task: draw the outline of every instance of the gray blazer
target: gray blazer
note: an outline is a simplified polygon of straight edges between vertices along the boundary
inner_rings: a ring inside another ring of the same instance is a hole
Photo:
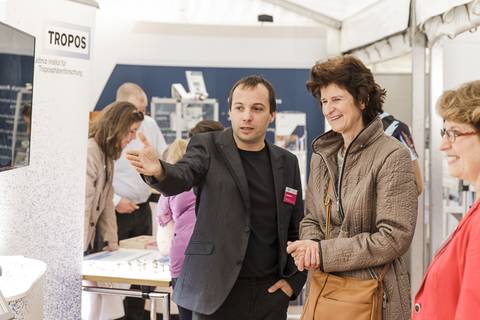
[[[162,162],[166,177],[161,183],[151,178],[145,180],[164,195],[171,196],[197,186],[197,198],[196,207],[197,221],[190,241],[185,253],[186,257],[181,275],[178,280],[172,298],[178,305],[202,314],[212,314],[222,305],[238,277],[246,251],[250,233],[250,201],[247,181],[231,129],[225,131],[200,134],[193,137],[182,160],[173,165]],[[287,241],[293,241],[298,239],[299,222],[303,215],[303,206],[300,174],[297,159],[292,153],[273,145],[267,143],[271,160],[276,197],[279,245],[278,250],[278,276],[287,280],[292,287],[296,296],[302,290],[307,274],[298,272],[293,260],[286,252]],[[298,190],[297,199],[295,205],[284,203],[283,198],[286,186]]]

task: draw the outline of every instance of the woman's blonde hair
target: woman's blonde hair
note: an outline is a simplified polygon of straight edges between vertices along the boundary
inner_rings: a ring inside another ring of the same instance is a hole
[[[472,125],[480,136],[480,80],[476,80],[461,85],[458,89],[445,91],[439,99],[437,103],[437,110],[440,116],[445,120]]]
[[[187,140],[181,139],[176,139],[172,144],[168,146],[167,150],[165,152],[165,161],[168,163],[173,164],[180,160],[182,158],[186,151],[188,143]]]
[[[101,113],[91,124],[89,132],[89,138],[94,138],[106,157],[113,159],[117,159],[120,157],[122,150],[121,141],[129,132],[131,127],[134,123],[143,121],[144,117],[143,113],[138,111],[134,105],[128,102],[120,101],[122,102],[114,102],[103,109]]]

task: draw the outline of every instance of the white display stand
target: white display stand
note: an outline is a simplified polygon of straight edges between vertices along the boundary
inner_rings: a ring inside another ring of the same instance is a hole
[[[26,258],[22,256],[0,256],[0,265],[2,269],[2,274],[0,277],[0,289],[11,310],[15,316],[15,319],[30,320],[43,319],[43,281],[47,266],[44,262],[38,260]]]
[[[450,236],[469,209],[474,202],[477,194],[472,189],[472,188],[466,181],[462,181],[449,175],[446,157],[444,157],[442,163],[443,167],[442,168],[443,199],[442,234],[443,239],[446,239]]]
[[[152,97],[151,102],[151,116],[156,121],[164,136],[167,144],[171,144],[175,139],[188,138],[188,131],[196,125],[200,120],[213,120],[218,121],[219,117],[219,107],[216,99],[193,100],[169,98]]]
[[[294,154],[297,157],[299,165],[303,190],[303,198],[305,199],[307,180],[307,150],[306,146],[307,142],[306,117],[306,113],[302,112],[288,111],[283,112],[277,112],[276,120],[275,139],[275,145],[279,146],[288,150]]]

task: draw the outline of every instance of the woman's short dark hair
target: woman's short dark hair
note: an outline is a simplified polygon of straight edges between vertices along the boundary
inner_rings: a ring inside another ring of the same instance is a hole
[[[383,105],[386,94],[386,90],[375,82],[372,72],[358,59],[352,56],[342,56],[329,59],[326,61],[317,63],[311,68],[310,78],[307,82],[306,86],[313,96],[320,100],[321,96],[321,89],[326,87],[331,84],[335,84],[349,92],[353,97],[356,104],[365,103],[365,109],[362,113],[362,117],[365,125],[371,122],[378,114],[383,112]]]
[[[237,87],[250,88],[252,89],[257,87],[260,84],[266,87],[269,95],[269,112],[272,113],[276,111],[276,99],[274,89],[271,83],[263,77],[258,75],[250,75],[239,80],[235,83],[230,91],[228,99],[229,106],[229,110],[231,110],[232,104],[232,97],[234,92]]]
[[[189,130],[188,135],[189,138],[199,133],[214,131],[220,131],[224,130],[224,127],[220,122],[212,120],[202,120],[197,123],[193,128]]]
[[[129,132],[131,127],[134,123],[143,121],[144,117],[143,113],[137,110],[137,108],[131,103],[123,101],[119,101],[106,106],[98,117],[96,117],[89,130],[89,138],[94,138],[100,148],[108,158],[114,159],[118,159],[122,153],[121,141]]]

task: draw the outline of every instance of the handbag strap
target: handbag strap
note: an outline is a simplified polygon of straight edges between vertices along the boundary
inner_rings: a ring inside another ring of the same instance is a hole
[[[329,193],[333,191],[333,187],[332,182],[330,178],[328,178],[328,186],[324,196],[324,203],[326,212],[325,233],[325,238],[326,240],[331,239],[331,210],[332,200]]]
[[[333,186],[332,181],[329,177],[328,180],[328,186],[324,196],[324,202],[326,215],[325,228],[325,240],[327,240],[331,239],[331,210],[332,200],[330,196],[331,192],[333,192]],[[387,273],[391,263],[386,263],[383,268],[377,279],[380,282],[382,282],[386,274]]]
[[[391,263],[386,263],[388,264],[385,264],[378,278],[376,279],[380,282],[382,282],[383,281],[385,276],[388,271],[389,267],[390,267]]]

